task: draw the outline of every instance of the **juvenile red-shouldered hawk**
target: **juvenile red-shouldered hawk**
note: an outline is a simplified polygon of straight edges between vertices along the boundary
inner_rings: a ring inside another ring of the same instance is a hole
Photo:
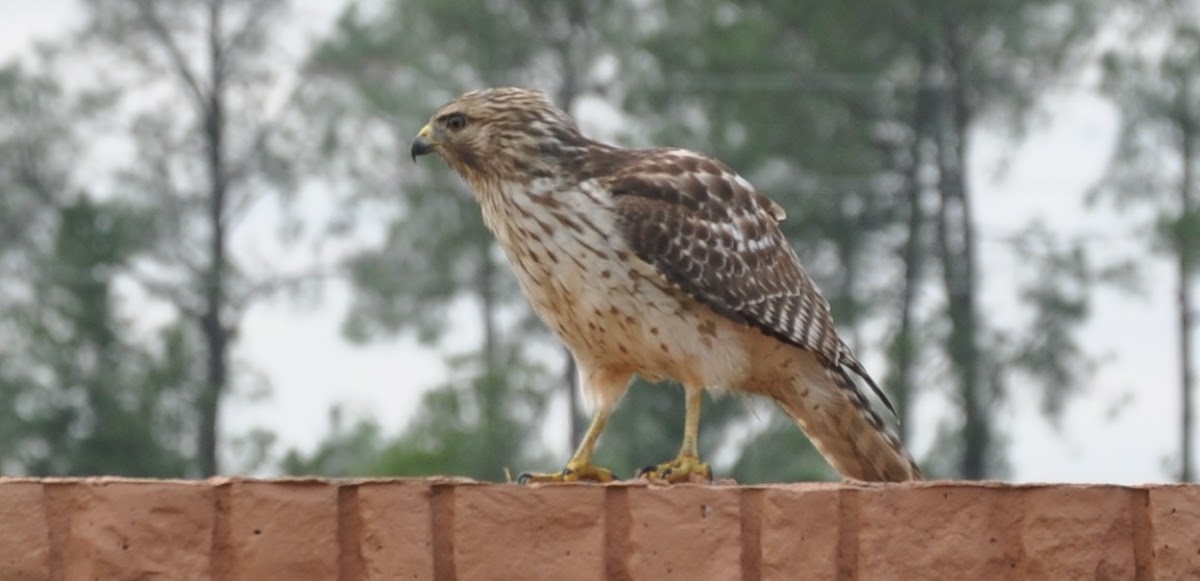
[[[678,458],[644,471],[649,479],[678,482],[712,475],[696,450],[701,397],[704,388],[723,388],[770,397],[801,427],[825,458],[845,477],[871,481],[920,480],[919,468],[874,410],[848,373],[862,377],[890,408],[890,403],[836,332],[828,305],[777,225],[785,211],[720,161],[683,149],[627,150],[585,138],[569,115],[552,104],[542,93],[518,88],[494,88],[466,93],[440,108],[412,143],[412,158],[434,151],[467,180],[482,208],[484,219],[514,267],[520,286],[539,316],[560,336],[576,358],[583,390],[594,405],[595,415],[585,437],[562,473],[523,475],[522,481],[612,480],[612,473],[593,464],[593,450],[607,419],[635,374],[651,381],[673,380],[684,386],[687,402],[683,443]]]

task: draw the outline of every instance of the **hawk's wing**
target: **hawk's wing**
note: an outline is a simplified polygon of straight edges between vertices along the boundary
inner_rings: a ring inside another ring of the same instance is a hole
[[[782,208],[755,190],[749,183],[720,162],[689,151],[662,149],[637,152],[616,166],[603,181],[614,197],[619,230],[636,255],[657,268],[667,280],[724,316],[755,327],[793,345],[814,352],[832,368],[847,369],[864,378],[894,414],[892,404],[837,335],[828,304],[804,269],[777,223],[785,217]]]

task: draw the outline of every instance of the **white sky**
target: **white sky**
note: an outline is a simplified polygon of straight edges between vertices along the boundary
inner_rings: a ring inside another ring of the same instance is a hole
[[[1033,388],[1013,390],[1013,412],[1004,419],[1012,439],[1009,453],[1017,481],[1093,481],[1132,483],[1170,480],[1167,461],[1176,455],[1178,434],[1177,353],[1173,304],[1174,275],[1156,258],[1148,272],[1145,298],[1101,293],[1084,336],[1087,350],[1104,361],[1088,391],[1070,403],[1060,433],[1053,430],[1038,416]],[[344,285],[333,285],[318,304],[278,301],[252,309],[245,321],[237,357],[269,379],[274,393],[263,401],[230,400],[225,412],[226,428],[234,432],[258,425],[276,430],[284,445],[310,448],[327,432],[327,411],[331,403],[344,403],[349,411],[374,414],[389,431],[398,431],[418,400],[421,388],[442,380],[445,371],[438,355],[405,339],[377,342],[365,347],[349,345],[340,337],[339,326],[349,294]],[[1019,316],[1011,305],[1018,269],[998,246],[985,240],[1015,231],[1036,216],[1065,235],[1074,232],[1107,233],[1096,248],[1128,254],[1138,247],[1129,234],[1131,226],[1106,213],[1085,211],[1081,201],[1084,190],[1095,182],[1107,160],[1116,125],[1115,114],[1105,102],[1079,89],[1051,98],[1045,105],[1045,122],[1016,145],[985,130],[974,135],[971,177],[981,235],[981,269],[985,282],[984,311]],[[0,0],[0,61],[25,52],[33,39],[63,34],[79,20],[73,0]],[[303,37],[331,23],[342,2],[297,2]],[[935,429],[930,418],[942,416],[939,402],[926,398],[911,429],[917,437],[914,447],[920,457]],[[567,451],[562,418],[552,419],[546,432],[565,457]],[[267,248],[272,244],[250,239],[249,246]]]

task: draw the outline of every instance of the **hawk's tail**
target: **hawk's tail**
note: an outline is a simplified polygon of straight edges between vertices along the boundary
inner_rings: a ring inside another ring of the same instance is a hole
[[[900,441],[885,425],[863,394],[842,367],[822,366],[820,372],[798,374],[793,381],[792,389],[786,394],[775,394],[781,406],[797,423],[831,465],[845,477],[868,481],[896,482],[922,479],[922,472]]]

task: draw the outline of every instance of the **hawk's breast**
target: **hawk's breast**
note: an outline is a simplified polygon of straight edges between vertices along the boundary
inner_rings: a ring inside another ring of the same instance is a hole
[[[733,376],[742,372],[746,362],[736,335],[744,329],[691,299],[668,281],[653,266],[637,257],[618,232],[611,194],[592,181],[561,188],[551,180],[535,180],[529,184],[505,187],[495,195],[481,197],[485,220],[511,262],[523,292],[544,322],[557,333],[583,364],[630,371],[652,380],[669,379],[701,386],[731,385]]]

